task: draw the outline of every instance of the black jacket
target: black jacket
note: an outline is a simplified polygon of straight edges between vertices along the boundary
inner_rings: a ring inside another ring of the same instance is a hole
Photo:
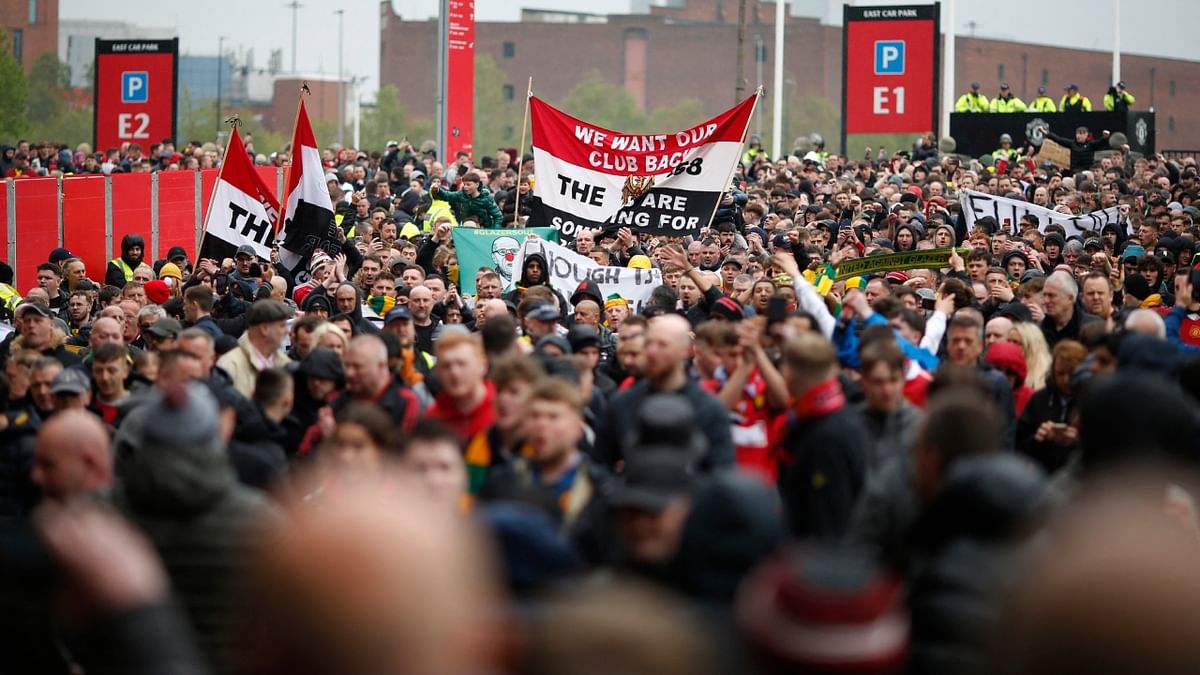
[[[135,269],[145,260],[146,248],[144,239],[140,234],[131,233],[125,235],[121,241],[121,253],[120,257],[131,269]],[[109,285],[123,288],[127,281],[123,270],[111,261],[107,263],[104,281],[105,285]],[[134,259],[129,253],[130,249],[139,245],[142,249],[142,254]]]
[[[948,674],[985,672],[987,641],[992,634],[1009,577],[1017,569],[1012,560],[1026,539],[1027,527],[1046,505],[1047,491],[1043,472],[1011,453],[992,453],[960,459],[949,468],[938,494],[923,510],[908,541],[914,557],[910,567],[911,659],[909,672]]]
[[[1054,133],[1046,129],[1046,136],[1069,149],[1071,160],[1071,171],[1079,171],[1089,169],[1093,166],[1096,151],[1103,149],[1109,145],[1108,139],[1103,137],[1078,143],[1073,136],[1068,138]]]
[[[1051,441],[1036,441],[1035,436],[1040,425],[1047,421],[1058,423],[1068,423],[1072,402],[1069,396],[1064,396],[1051,385],[1047,386],[1034,393],[1028,402],[1017,425],[1016,440],[1016,449],[1037,463],[1048,474],[1054,473],[1064,466],[1076,446],[1063,446]]]
[[[864,487],[872,444],[866,433],[861,417],[850,408],[844,408],[823,416],[802,419],[789,412],[782,442],[788,455],[779,463],[778,486],[792,535],[798,539],[815,538],[827,541],[839,541],[848,530],[855,505]]]
[[[597,464],[612,468],[624,457],[625,435],[635,428],[637,412],[646,398],[656,393],[675,393],[687,398],[691,404],[698,427],[708,440],[707,454],[701,459],[700,469],[710,471],[718,468],[734,466],[734,455],[729,414],[723,404],[693,381],[689,380],[682,389],[675,392],[655,392],[648,381],[643,379],[613,399],[609,404],[596,428],[596,439],[592,455]]]

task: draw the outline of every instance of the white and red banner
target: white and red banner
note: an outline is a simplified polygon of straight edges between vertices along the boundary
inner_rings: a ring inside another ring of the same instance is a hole
[[[226,258],[234,258],[239,246],[248,245],[253,247],[257,256],[264,260],[270,260],[275,228],[279,210],[279,204],[272,192],[254,168],[236,127],[233,127],[205,222],[199,258],[211,258],[219,262]]]
[[[753,96],[722,114],[680,132],[660,134],[630,134],[601,128],[567,115],[531,95],[532,142],[535,165],[535,195],[541,199],[540,211],[530,219],[530,225],[555,227],[563,239],[572,240],[580,227],[613,229],[626,226],[637,231],[668,236],[693,235],[709,223],[722,196],[729,189],[731,177],[742,152],[742,146],[757,97]]]
[[[282,229],[280,233],[280,262],[294,274],[304,271],[313,252],[321,249],[333,257],[341,248],[341,241],[338,235],[338,226],[334,221],[334,211],[319,150],[304,103],[301,98],[292,144],[292,161],[287,172],[286,189],[286,203]]]

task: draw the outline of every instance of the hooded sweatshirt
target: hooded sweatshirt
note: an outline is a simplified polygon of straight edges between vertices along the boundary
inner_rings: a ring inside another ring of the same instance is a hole
[[[124,264],[131,274],[143,262],[145,255],[145,239],[139,234],[132,233],[124,235],[121,241],[121,256],[108,263],[105,276],[105,284],[123,288],[128,280],[125,269],[119,262]],[[142,252],[136,257],[131,254],[131,248],[140,247]]]
[[[559,302],[560,313],[564,311],[567,306],[566,300],[550,283],[550,268],[547,260],[542,253],[532,253],[525,257],[521,272],[521,276],[514,288],[503,296],[505,300],[511,302],[515,305],[519,304],[524,295],[525,290],[531,287],[541,285],[551,288],[554,292]],[[534,283],[530,278],[527,271],[529,262],[534,261],[540,261],[542,269],[541,279]]]

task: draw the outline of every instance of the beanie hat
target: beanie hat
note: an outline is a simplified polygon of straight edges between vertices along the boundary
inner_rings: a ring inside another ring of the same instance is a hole
[[[4,261],[0,261],[0,283],[2,283],[11,285],[14,281],[15,275],[13,268]]]
[[[158,305],[162,305],[170,299],[170,289],[164,281],[160,280],[152,280],[144,284],[144,288],[148,300],[152,303]]]
[[[292,296],[296,305],[302,307],[307,296],[313,291],[315,287],[309,284],[300,284],[294,290]]]
[[[183,385],[170,385],[149,403],[151,413],[146,417],[147,423],[143,432],[143,439],[146,446],[194,447],[212,445],[217,449],[221,449],[218,419],[218,408],[210,389],[194,381]]]
[[[629,261],[627,267],[639,269],[651,269],[652,265],[650,259],[644,255],[634,255]]]
[[[744,313],[742,307],[737,301],[727,297],[721,297],[712,304],[709,315],[710,317],[723,319],[733,321],[739,321],[744,318]]]
[[[311,256],[308,268],[309,273],[316,271],[321,266],[332,263],[332,259],[328,254],[321,250],[316,250]]]
[[[182,274],[178,266],[173,263],[168,262],[168,263],[163,264],[159,272],[159,278],[164,279],[170,277],[182,281]]]
[[[776,665],[779,672],[899,673],[906,659],[910,622],[903,608],[901,584],[896,577],[882,569],[866,555],[851,548],[812,548],[790,549],[766,562],[746,581],[738,595],[736,613],[738,626],[755,651]],[[825,639],[830,633],[838,636],[837,641]]]
[[[1138,274],[1133,274],[1126,277],[1123,288],[1124,292],[1140,301],[1144,301],[1152,292],[1148,283],[1142,275]]]
[[[622,305],[629,307],[629,302],[619,294],[614,293],[608,296],[604,303],[604,309],[606,310],[612,307]]]

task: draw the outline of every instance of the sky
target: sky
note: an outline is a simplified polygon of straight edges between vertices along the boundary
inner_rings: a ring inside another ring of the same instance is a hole
[[[1200,3],[1195,0],[1040,0],[956,0],[956,25],[958,34],[1109,51],[1113,47],[1114,4],[1122,2],[1122,52],[1200,61],[1200,47],[1192,34],[1200,23]],[[101,3],[90,0],[60,0],[60,19],[92,19],[125,21],[148,27],[176,29],[183,54],[216,55],[219,36],[226,36],[225,47],[239,50],[254,49],[256,66],[263,67],[271,49],[283,48],[284,70],[291,69],[291,11],[283,0],[135,0]],[[369,100],[378,86],[380,4],[374,0],[302,0],[297,15],[297,70],[304,73],[336,74],[338,55],[337,9],[343,9],[343,69],[350,75],[366,78],[361,89]],[[477,0],[477,21],[516,21],[522,7],[603,13],[628,13],[631,0]],[[402,19],[423,19],[435,16],[439,0],[392,0],[393,9]],[[823,0],[796,0],[799,8],[826,8],[840,4]],[[871,0],[854,4],[916,4],[920,0]]]

